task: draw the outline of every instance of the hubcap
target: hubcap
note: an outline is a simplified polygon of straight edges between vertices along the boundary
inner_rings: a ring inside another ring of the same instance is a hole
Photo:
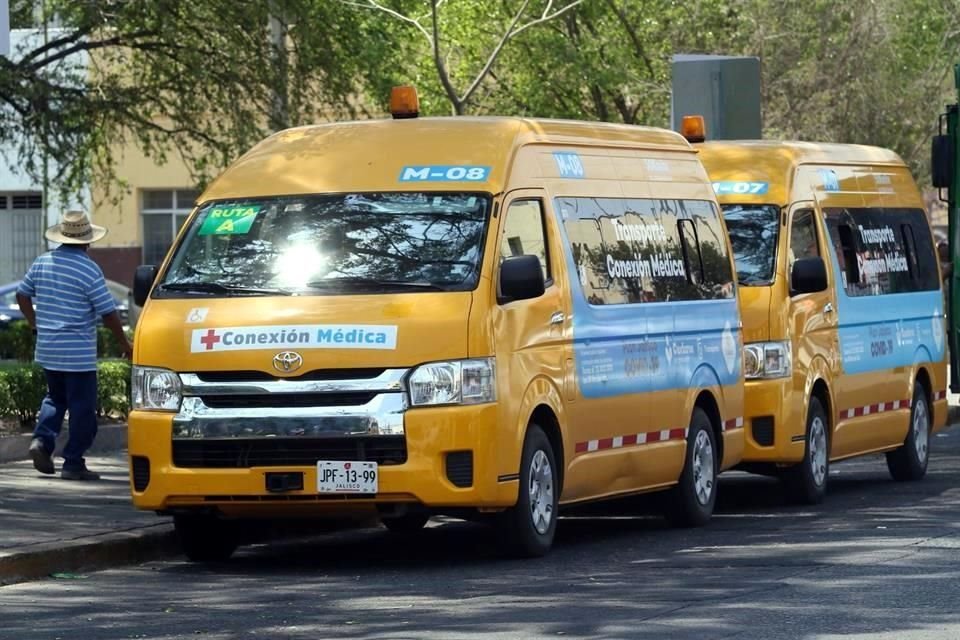
[[[913,422],[912,426],[917,457],[918,461],[922,464],[926,461],[928,453],[929,439],[929,420],[926,403],[921,399],[914,405]]]
[[[701,430],[697,434],[694,445],[693,460],[694,485],[698,502],[702,505],[706,505],[710,502],[714,486],[715,475],[714,468],[714,452],[709,436],[705,431]]]
[[[529,476],[529,501],[533,526],[541,536],[548,531],[553,517],[554,503],[554,490],[552,470],[547,455],[541,450],[537,450],[533,457],[530,467]]]
[[[827,469],[827,450],[826,429],[823,421],[820,416],[816,416],[813,420],[810,431],[809,442],[810,461],[812,474],[814,481],[817,486],[822,486],[825,481]]]

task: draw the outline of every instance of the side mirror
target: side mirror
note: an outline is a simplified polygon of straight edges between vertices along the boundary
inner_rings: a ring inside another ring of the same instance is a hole
[[[793,265],[791,276],[791,291],[793,295],[825,291],[828,285],[826,268],[824,260],[820,257],[809,257],[796,260]]]
[[[136,268],[134,279],[133,295],[135,304],[142,307],[146,302],[154,283],[157,273],[157,267],[154,265],[143,265]]]
[[[537,298],[544,294],[545,286],[543,271],[539,258],[533,255],[522,255],[507,258],[500,264],[500,302],[507,302]]]
[[[932,143],[931,164],[931,169],[932,187],[939,189],[950,187],[954,171],[955,159],[955,155],[950,136],[944,135],[938,135],[933,137]]]

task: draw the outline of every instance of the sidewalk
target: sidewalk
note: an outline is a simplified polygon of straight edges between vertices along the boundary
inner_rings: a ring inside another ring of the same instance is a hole
[[[176,552],[170,519],[134,509],[130,499],[126,453],[88,457],[88,466],[103,475],[99,482],[72,482],[37,473],[29,461],[0,464],[0,585],[59,573],[70,574],[87,569],[140,562]]]

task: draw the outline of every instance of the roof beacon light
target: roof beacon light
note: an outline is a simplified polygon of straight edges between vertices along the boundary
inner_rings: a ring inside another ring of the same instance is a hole
[[[402,119],[417,118],[419,114],[419,101],[417,91],[414,86],[406,85],[392,88],[390,100],[390,108],[393,119]]]
[[[681,133],[686,140],[691,143],[700,143],[705,141],[705,125],[703,115],[689,115],[682,118]]]

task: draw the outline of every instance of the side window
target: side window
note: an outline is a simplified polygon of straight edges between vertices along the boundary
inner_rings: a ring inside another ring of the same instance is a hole
[[[817,238],[816,225],[812,210],[806,209],[795,212],[791,223],[790,242],[790,264],[799,259],[813,257],[817,257],[821,255]]]
[[[850,297],[895,294],[940,288],[936,276],[936,258],[924,212],[919,209],[873,208],[826,209],[827,229],[836,251],[846,293]]]
[[[556,199],[556,206],[564,227],[569,249],[585,299],[592,305],[639,304],[723,298],[732,298],[735,292],[728,246],[719,213],[714,204],[708,201],[666,199],[566,198]]]
[[[501,242],[501,259],[522,255],[534,255],[539,258],[543,271],[545,280],[549,280],[551,276],[542,207],[539,200],[522,200],[511,203],[507,211]]]

